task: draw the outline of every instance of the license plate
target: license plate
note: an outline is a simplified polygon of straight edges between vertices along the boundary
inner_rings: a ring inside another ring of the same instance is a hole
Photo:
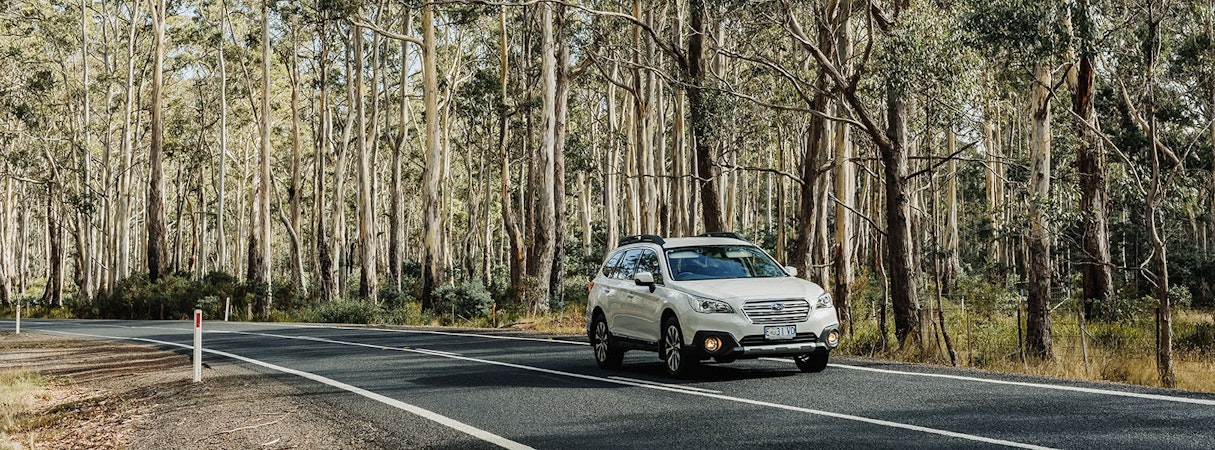
[[[766,326],[764,329],[764,337],[768,340],[787,340],[795,338],[797,334],[796,326]]]

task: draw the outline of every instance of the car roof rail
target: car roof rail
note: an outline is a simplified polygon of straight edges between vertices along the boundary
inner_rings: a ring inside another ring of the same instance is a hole
[[[705,232],[697,236],[700,237],[708,237],[729,238],[738,240],[746,242],[750,241],[746,239],[743,236],[736,232]]]
[[[661,246],[665,244],[665,240],[661,237],[657,235],[642,234],[640,235],[628,236],[620,239],[618,247],[637,243],[646,242],[653,243]]]

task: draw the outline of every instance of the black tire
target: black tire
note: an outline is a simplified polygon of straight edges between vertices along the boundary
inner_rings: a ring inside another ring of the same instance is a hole
[[[596,314],[591,324],[590,337],[590,341],[595,357],[597,365],[603,369],[615,369],[620,367],[622,363],[625,350],[616,347],[612,342],[612,338],[605,319],[602,314]]]
[[[660,340],[660,356],[663,361],[668,375],[674,378],[685,378],[694,372],[699,363],[699,359],[683,343],[683,334],[677,318],[671,316],[664,323]]]
[[[802,372],[809,373],[817,373],[821,372],[827,367],[829,358],[829,352],[816,352],[795,356],[794,360],[797,366]]]

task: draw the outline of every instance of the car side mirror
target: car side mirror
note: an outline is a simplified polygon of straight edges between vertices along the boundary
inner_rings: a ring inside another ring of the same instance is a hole
[[[636,285],[641,286],[647,286],[650,288],[650,292],[654,292],[656,288],[653,273],[649,272],[640,272],[635,274],[633,278]]]
[[[796,277],[798,275],[798,271],[796,267],[790,266],[784,266],[784,271],[790,276]]]

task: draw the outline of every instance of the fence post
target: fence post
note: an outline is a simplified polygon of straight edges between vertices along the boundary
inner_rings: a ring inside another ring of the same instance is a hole
[[[967,339],[967,345],[968,367],[974,367],[973,356],[973,340],[971,326],[971,320],[966,305],[966,296],[962,296],[962,305],[963,313],[966,325]]]
[[[194,311],[194,335],[193,358],[193,382],[201,382],[201,368],[202,346],[202,312],[199,308]]]

